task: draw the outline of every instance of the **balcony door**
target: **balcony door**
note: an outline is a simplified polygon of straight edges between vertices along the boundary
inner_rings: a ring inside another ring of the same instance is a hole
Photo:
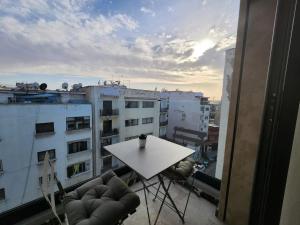
[[[112,120],[107,120],[103,121],[103,133],[108,133],[112,131]]]
[[[112,101],[103,101],[103,111],[107,113],[111,113],[112,111]]]

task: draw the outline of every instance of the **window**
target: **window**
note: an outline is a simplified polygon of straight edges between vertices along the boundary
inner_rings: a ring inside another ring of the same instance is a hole
[[[50,149],[52,150],[42,151],[37,153],[38,161],[38,162],[42,162],[44,160],[46,152],[48,152],[49,156],[50,161],[51,160],[54,160],[56,158],[55,149]]]
[[[125,104],[125,108],[139,108],[139,102],[137,101],[126,101]]]
[[[205,107],[207,108],[204,110],[209,111],[209,107]]]
[[[0,162],[0,173],[3,172],[3,163],[1,159]]]
[[[37,123],[36,126],[36,134],[49,133],[54,132],[54,123],[52,122],[48,122],[50,123]]]
[[[143,101],[143,108],[154,108],[154,102],[152,101]]]
[[[137,126],[138,124],[138,119],[128,119],[130,120],[125,120],[125,125],[126,127],[133,126]]]
[[[82,140],[84,141],[78,141],[70,143],[68,143],[68,154],[71,154],[84,151],[88,150],[88,141],[86,140]]]
[[[84,161],[86,162],[82,162],[71,165],[67,167],[67,177],[70,178],[75,175],[88,171],[89,171],[90,167],[90,165],[89,161]]]
[[[153,117],[148,117],[150,118],[143,118],[142,120],[142,124],[148,124],[153,123]]]
[[[67,129],[68,130],[75,130],[87,128],[90,128],[90,116],[83,116],[81,117],[67,117],[66,121]]]
[[[4,200],[5,198],[5,190],[6,189],[2,188],[0,190],[0,200]]]
[[[208,116],[205,116],[205,120],[208,120]]]

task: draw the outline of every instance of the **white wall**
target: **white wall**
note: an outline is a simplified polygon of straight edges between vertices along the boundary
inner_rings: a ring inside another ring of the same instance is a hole
[[[113,144],[117,141],[124,141],[126,137],[136,136],[142,133],[152,133],[156,136],[159,136],[159,119],[160,105],[158,92],[132,89],[128,89],[124,87],[118,86],[113,87],[109,86],[92,86],[90,87],[86,87],[87,97],[92,104],[93,108],[93,125],[94,123],[93,133],[95,152],[96,174],[101,174],[102,163],[101,156],[101,145],[100,130],[103,130],[103,118],[100,117],[100,111],[103,107],[103,101],[108,100],[112,100],[112,109],[119,109],[119,115],[110,117],[112,121],[112,128],[119,128],[119,135],[113,137]],[[125,127],[125,119],[139,119],[139,126]],[[139,108],[125,108],[125,100],[135,101],[139,101]],[[155,101],[155,108],[142,108],[142,101]],[[142,124],[142,119],[147,117],[154,117],[154,124]],[[113,158],[112,166],[116,166],[117,164],[122,165],[119,161]]]
[[[4,172],[0,177],[0,188],[5,188],[6,195],[6,199],[0,203],[0,212],[2,212],[35,199],[42,196],[40,190],[38,178],[42,175],[42,164],[39,164],[37,158],[37,152],[52,149],[56,149],[56,159],[55,164],[57,175],[64,187],[77,183],[91,177],[93,173],[90,171],[69,179],[67,177],[67,166],[77,162],[91,160],[91,150],[80,153],[76,153],[68,157],[67,146],[67,142],[84,139],[91,139],[91,129],[71,132],[66,132],[66,117],[75,116],[91,116],[91,104],[45,104],[41,105],[37,104],[9,104],[7,105],[0,105],[0,158],[3,162]],[[37,137],[35,135],[35,123],[54,122],[55,134]],[[28,179],[27,189],[25,189],[27,177]],[[23,199],[23,192],[25,194]]]
[[[175,96],[173,93],[169,95],[168,125],[167,132],[167,138],[173,138],[174,131],[174,127],[182,127],[193,130],[207,133],[208,131],[209,118],[210,110],[210,106],[208,105],[201,105],[200,99],[195,97],[195,93],[190,94],[181,96],[177,94]],[[204,113],[201,109],[202,106],[204,107]]]
[[[298,114],[293,144],[292,150],[290,158],[290,162],[286,186],[281,214],[280,225],[294,225],[299,224],[300,218],[300,180],[300,123],[300,109],[298,109]]]
[[[229,112],[230,97],[231,91],[231,84],[233,69],[234,57],[235,49],[230,49],[226,51],[225,58],[224,74],[223,81],[222,97],[221,102],[220,124],[219,132],[218,147],[218,151],[216,168],[215,177],[221,180],[222,176],[224,158],[225,146],[226,141],[227,127]]]

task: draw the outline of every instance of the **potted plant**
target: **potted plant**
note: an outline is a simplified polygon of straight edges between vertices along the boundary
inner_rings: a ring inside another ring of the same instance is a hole
[[[141,134],[139,137],[139,145],[140,149],[144,149],[146,145],[146,141],[147,137],[145,134]]]

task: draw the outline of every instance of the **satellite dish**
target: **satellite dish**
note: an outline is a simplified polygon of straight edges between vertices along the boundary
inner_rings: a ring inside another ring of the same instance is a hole
[[[47,84],[45,83],[43,83],[39,86],[41,90],[45,91],[47,88]]]
[[[67,90],[68,88],[68,84],[69,83],[66,82],[62,83],[62,89],[63,89]]]
[[[35,90],[39,89],[39,83],[35,82],[32,84],[33,89],[35,89]]]

